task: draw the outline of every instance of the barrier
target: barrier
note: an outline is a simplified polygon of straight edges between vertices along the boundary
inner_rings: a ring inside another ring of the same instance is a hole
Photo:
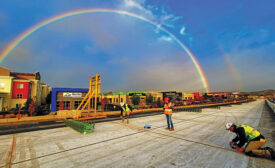
[[[14,117],[16,116],[14,115],[10,115],[9,113],[6,117],[6,115],[0,115],[0,125],[3,125],[13,123],[24,123],[31,122],[46,121],[50,121],[65,120],[69,118],[74,118],[80,117],[80,114],[78,113],[69,112],[68,110],[64,110],[56,113],[58,114],[56,115],[37,116],[27,117],[27,115],[26,115],[19,119]],[[174,109],[175,112],[179,111],[183,111],[200,112],[202,108],[220,108],[220,106],[230,106],[236,104],[246,103],[251,101],[245,100],[241,101],[238,101],[221,103],[209,104],[192,105],[182,106],[175,106]],[[153,109],[149,109],[133,110],[133,113],[139,113],[156,112],[163,113],[163,108],[151,108]],[[115,116],[120,115],[120,111],[107,111],[105,112],[101,112],[102,116],[98,116],[92,118],[105,118],[106,114],[108,116]],[[84,117],[80,118],[84,120],[87,119],[91,119],[91,117],[89,117],[83,118]],[[275,111],[273,105],[273,111]],[[74,112],[78,112],[75,109]]]
[[[73,129],[79,132],[84,134],[88,133],[92,133],[94,130],[94,124],[90,124],[78,121],[72,120],[67,120],[69,121],[65,121],[65,125],[72,128]]]
[[[266,103],[275,114],[275,104],[272,102],[268,100],[266,100]]]

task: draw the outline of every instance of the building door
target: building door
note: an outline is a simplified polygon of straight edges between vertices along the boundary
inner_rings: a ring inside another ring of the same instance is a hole
[[[3,99],[4,98],[0,97],[0,111],[2,111],[3,107]]]

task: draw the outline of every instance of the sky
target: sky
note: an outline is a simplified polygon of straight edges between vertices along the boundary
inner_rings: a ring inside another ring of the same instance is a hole
[[[0,2],[0,53],[15,39],[21,34],[35,25],[45,20],[64,13],[77,10],[103,8],[127,11],[145,18],[159,25],[173,35],[189,49],[200,65],[208,82],[210,91],[257,91],[267,89],[275,89],[275,19],[274,0],[259,1],[255,0],[210,0],[206,1],[196,0],[110,0],[106,1],[98,0],[54,0],[40,1],[18,0],[9,0]],[[131,16],[114,13],[100,12],[102,13],[89,13],[68,17],[49,24],[34,32],[27,37],[10,52],[0,64],[1,67],[7,68],[14,72],[22,72],[29,73],[40,72],[42,82],[54,87],[79,88],[88,88],[89,76],[101,75],[102,85],[102,91],[168,90],[202,92],[206,90],[199,73],[189,55],[179,44],[176,40],[160,27]]]

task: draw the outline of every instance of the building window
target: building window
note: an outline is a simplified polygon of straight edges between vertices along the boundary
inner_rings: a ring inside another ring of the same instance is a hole
[[[118,98],[116,98],[116,102],[118,103]]]
[[[64,101],[64,109],[67,110],[71,110],[70,103],[70,101]]]
[[[75,101],[74,103],[74,107],[76,110],[81,103],[81,101]]]
[[[21,84],[17,84],[17,88],[19,89],[23,89],[23,86],[25,85]]]
[[[123,98],[121,98],[121,102],[123,102]]]
[[[20,99],[23,98],[22,94],[18,94],[17,93],[16,98]]]
[[[4,88],[5,87],[5,83],[0,83],[0,88]]]

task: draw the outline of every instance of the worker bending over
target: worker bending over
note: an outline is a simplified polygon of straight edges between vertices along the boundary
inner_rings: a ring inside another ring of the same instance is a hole
[[[132,114],[132,107],[129,105],[123,102],[121,102],[120,106],[121,104],[121,112],[120,116],[122,119],[122,123],[124,123],[125,116],[127,119],[127,124],[129,124],[129,119],[130,111]]]
[[[245,125],[237,125],[233,123],[227,123],[226,126],[226,130],[228,130],[232,132],[237,134],[237,136],[229,143],[232,148],[238,150],[236,151],[245,152],[246,155],[253,156],[260,156],[275,159],[275,153],[273,149],[269,147],[261,148],[266,142],[265,138],[264,137],[260,132],[249,126]],[[242,148],[245,144],[246,143],[248,144],[243,148]]]

